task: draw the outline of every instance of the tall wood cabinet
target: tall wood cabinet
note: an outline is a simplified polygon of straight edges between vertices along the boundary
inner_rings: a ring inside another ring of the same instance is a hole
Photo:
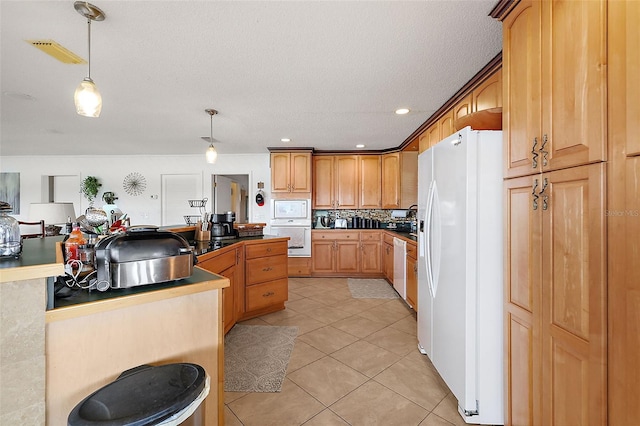
[[[274,193],[311,193],[311,152],[272,152],[270,156],[271,164],[271,191]]]
[[[640,333],[638,329],[640,322],[640,140],[640,78],[640,2],[633,0],[622,1],[609,1],[608,6],[609,29],[608,34],[608,104],[609,108],[608,125],[608,152],[609,156],[608,205],[606,213],[609,239],[608,252],[609,356],[608,360],[609,386],[609,425],[627,425],[638,423],[637,409],[640,405],[640,371],[638,360],[640,349]]]
[[[505,424],[558,425],[607,424],[607,385],[606,364],[607,334],[605,221],[606,159],[606,1],[533,1],[523,0],[505,17],[503,25],[503,115],[505,175],[506,236],[505,247]]]

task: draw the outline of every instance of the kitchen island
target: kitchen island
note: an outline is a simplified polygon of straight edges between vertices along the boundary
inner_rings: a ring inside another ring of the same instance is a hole
[[[77,403],[92,392],[117,378],[123,371],[142,364],[164,364],[178,362],[193,362],[205,368],[211,383],[211,390],[203,405],[206,425],[221,424],[223,403],[222,360],[222,289],[230,284],[228,279],[196,267],[191,277],[169,283],[149,285],[127,290],[110,290],[104,293],[80,291],[73,302],[61,301],[45,312],[47,277],[63,274],[62,259],[56,259],[55,245],[61,238],[48,237],[43,239],[26,240],[21,258],[17,260],[7,259],[0,265],[0,300],[2,311],[0,342],[2,367],[0,379],[2,386],[0,424],[65,425],[68,414]]]

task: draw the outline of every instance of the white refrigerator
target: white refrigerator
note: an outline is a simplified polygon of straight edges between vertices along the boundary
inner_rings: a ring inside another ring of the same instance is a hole
[[[475,131],[467,126],[419,155],[418,210],[418,336],[420,351],[428,356],[458,401],[458,411],[467,423],[503,424],[503,272],[502,131]]]

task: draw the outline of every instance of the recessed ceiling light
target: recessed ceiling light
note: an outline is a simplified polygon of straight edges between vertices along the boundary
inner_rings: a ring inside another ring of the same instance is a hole
[[[411,111],[407,108],[401,108],[399,109],[398,109],[394,112],[398,115],[402,115],[407,114]]]
[[[281,138],[281,142],[291,142],[291,139],[289,138]]]
[[[363,144],[358,144],[357,143],[356,148],[363,148],[366,146]]]

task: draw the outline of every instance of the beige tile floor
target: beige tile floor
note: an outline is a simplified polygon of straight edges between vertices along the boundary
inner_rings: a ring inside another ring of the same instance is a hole
[[[426,356],[420,354],[417,348],[416,315],[401,299],[353,299],[349,291],[346,278],[289,278],[289,298],[285,310],[243,322],[256,325],[290,325],[300,327],[281,393],[225,393],[225,424],[229,426],[279,426],[294,425],[317,426],[350,425],[448,426],[465,424],[457,412],[455,399]]]

